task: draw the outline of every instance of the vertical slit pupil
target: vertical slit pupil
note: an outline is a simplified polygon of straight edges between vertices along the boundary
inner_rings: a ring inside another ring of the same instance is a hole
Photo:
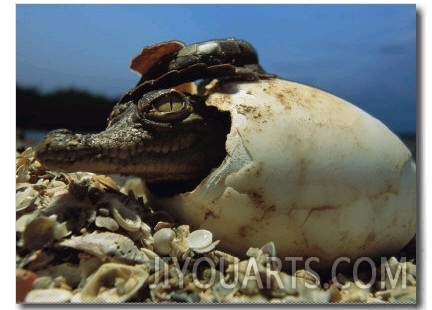
[[[170,112],[174,112],[182,108],[182,104],[183,103],[179,102],[179,98],[173,98],[173,96],[164,96],[158,100],[154,104],[155,109],[160,112],[165,112],[169,113]]]

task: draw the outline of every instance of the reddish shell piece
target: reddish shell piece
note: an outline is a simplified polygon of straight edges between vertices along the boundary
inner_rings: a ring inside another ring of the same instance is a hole
[[[213,78],[223,76],[234,76],[236,73],[236,66],[229,64],[223,64],[211,66],[210,67],[203,63],[198,63],[179,71],[180,70],[172,70],[163,74],[157,78],[153,79],[149,79],[145,82],[137,84],[138,86],[128,91],[122,96],[118,102],[118,104],[125,103],[130,100],[138,100],[146,93],[152,90],[168,88],[174,87],[184,83],[193,81],[204,77],[209,78]],[[116,113],[115,108],[109,118],[109,120],[113,118]]]
[[[170,41],[161,43],[148,47],[144,47],[140,53],[132,59],[130,69],[142,75],[146,74],[149,70],[165,57],[174,54],[185,46],[184,44],[178,41]]]
[[[34,272],[23,269],[17,269],[16,272],[16,302],[19,303],[24,301],[26,296],[28,292],[32,290],[33,283],[37,277],[37,276]]]

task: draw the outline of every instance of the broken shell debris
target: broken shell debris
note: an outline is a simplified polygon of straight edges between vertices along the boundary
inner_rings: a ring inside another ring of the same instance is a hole
[[[249,249],[241,255],[219,250],[219,240],[213,241],[213,231],[205,229],[192,230],[188,225],[179,225],[174,222],[153,222],[159,214],[143,202],[142,192],[131,193],[109,177],[86,173],[60,173],[44,170],[34,158],[34,152],[30,148],[17,154],[16,259],[17,302],[32,303],[113,303],[126,302],[157,303],[161,302],[178,303],[352,303],[416,303],[416,276],[415,255],[409,260],[399,257],[388,257],[386,261],[378,263],[369,270],[365,268],[359,277],[339,273],[332,278],[327,275],[315,274],[305,270],[281,270],[277,264],[268,263],[278,252],[277,244],[269,242],[258,247]],[[407,276],[394,279],[397,272],[405,272]]]

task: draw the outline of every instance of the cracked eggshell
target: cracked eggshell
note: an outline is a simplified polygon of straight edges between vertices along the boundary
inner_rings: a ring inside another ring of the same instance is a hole
[[[153,203],[195,229],[208,229],[221,241],[219,248],[241,256],[250,247],[258,247],[270,241],[275,242],[277,255],[284,261],[286,257],[304,257],[296,266],[302,265],[307,257],[318,257],[321,267],[329,267],[338,257],[347,257],[352,260],[364,256],[376,257],[400,250],[414,236],[416,228],[416,166],[408,149],[384,124],[352,104],[323,91],[305,85],[277,79],[245,83],[234,82],[222,83],[220,92],[212,93],[206,104],[231,113],[232,125],[226,144],[227,156],[221,165],[216,168],[194,191],[163,199],[152,197]]]

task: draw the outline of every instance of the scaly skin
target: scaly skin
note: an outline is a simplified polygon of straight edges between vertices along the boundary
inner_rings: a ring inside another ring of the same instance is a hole
[[[62,129],[53,131],[46,136],[37,148],[36,155],[46,168],[66,172],[83,171],[106,174],[118,173],[142,176],[148,183],[169,182],[186,182],[202,178],[214,167],[221,163],[225,155],[225,139],[230,127],[230,119],[228,114],[206,107],[204,103],[205,99],[171,90],[161,90],[148,93],[135,105],[132,101],[125,105],[125,109],[116,119],[111,121],[110,126],[100,133],[85,135],[75,134],[68,130]]]

